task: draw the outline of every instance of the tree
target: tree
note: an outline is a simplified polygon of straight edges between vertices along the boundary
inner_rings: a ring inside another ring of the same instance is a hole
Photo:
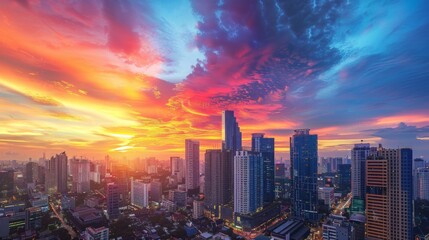
[[[65,228],[60,228],[54,231],[54,235],[55,235],[61,239],[64,240],[71,240],[71,236]]]

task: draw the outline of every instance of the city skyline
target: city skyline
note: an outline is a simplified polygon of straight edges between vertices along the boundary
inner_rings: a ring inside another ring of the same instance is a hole
[[[243,146],[250,146],[251,133],[262,132],[276,139],[276,158],[289,159],[289,139],[294,129],[309,128],[319,135],[319,156],[347,156],[351,148],[362,139],[373,146],[380,143],[389,148],[412,147],[416,157],[429,157],[429,112],[425,104],[429,100],[427,39],[429,18],[424,10],[429,7],[426,1],[389,2],[385,3],[361,1],[312,2],[290,1],[275,4],[256,2],[225,1],[201,5],[198,1],[156,2],[114,1],[79,1],[67,4],[41,1],[5,1],[0,7],[2,14],[0,34],[5,37],[0,44],[0,108],[0,160],[39,158],[45,151],[48,157],[65,150],[71,156],[83,156],[89,159],[103,159],[107,154],[116,159],[156,156],[163,160],[179,155],[183,157],[185,139],[198,139],[202,149],[219,148],[221,140],[221,111],[234,110],[243,136]],[[367,17],[361,22],[362,13]]]

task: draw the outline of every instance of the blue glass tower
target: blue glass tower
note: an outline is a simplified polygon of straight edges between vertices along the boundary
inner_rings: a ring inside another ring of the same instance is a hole
[[[317,179],[318,140],[317,135],[310,135],[310,129],[298,129],[290,139],[291,176],[292,184],[292,213],[294,217],[315,223],[318,219],[318,214],[317,210],[318,204]]]
[[[270,203],[274,201],[275,195],[274,190],[275,186],[274,182],[275,168],[275,162],[274,158],[275,158],[274,138],[264,138],[264,133],[252,133],[252,151],[257,152],[262,154],[263,162],[263,199],[264,203]]]

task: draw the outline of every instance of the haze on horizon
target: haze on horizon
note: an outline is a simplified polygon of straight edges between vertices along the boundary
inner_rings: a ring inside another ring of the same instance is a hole
[[[415,157],[429,157],[429,26],[429,1],[250,1],[244,0],[202,1],[194,0],[166,1],[71,1],[66,4],[55,1],[22,0],[18,1],[3,1],[0,6],[0,160],[25,160],[66,151],[69,156],[84,156],[90,159],[102,159],[108,154],[116,159],[154,156],[162,160],[172,156],[183,156],[185,138],[198,139],[201,143],[201,151],[221,145],[221,110],[234,110],[243,133],[243,146],[250,145],[251,133],[260,132],[276,139],[276,158],[289,159],[289,138],[295,128],[310,128],[312,133],[319,135],[319,156],[347,156],[353,144],[363,141],[375,144],[381,143],[387,147],[413,147]]]

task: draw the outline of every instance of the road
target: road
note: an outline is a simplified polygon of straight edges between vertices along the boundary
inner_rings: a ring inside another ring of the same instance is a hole
[[[350,194],[347,195],[347,199],[344,203],[340,202],[336,208],[333,212],[333,213],[337,215],[341,215],[344,209],[345,208],[349,206],[352,198],[352,195]]]
[[[63,227],[68,231],[71,236],[72,239],[76,237],[77,235],[73,228],[65,222],[63,218],[57,211],[54,204],[52,202],[50,203],[49,203],[54,213],[60,221]]]

